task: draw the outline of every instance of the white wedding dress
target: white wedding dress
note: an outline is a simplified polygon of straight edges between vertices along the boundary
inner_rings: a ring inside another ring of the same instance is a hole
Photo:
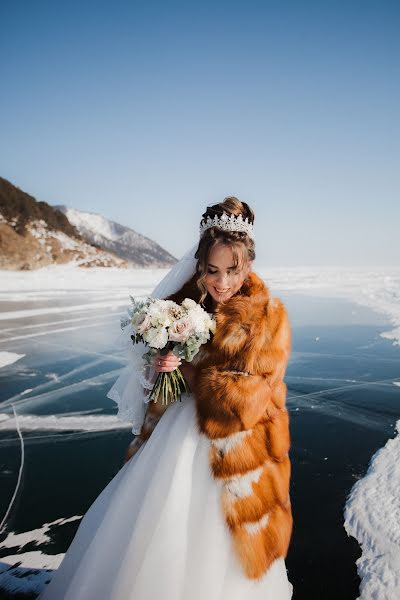
[[[171,404],[163,414],[149,439],[121,469],[100,494],[84,516],[73,540],[59,568],[38,598],[45,600],[245,600],[291,600],[294,588],[288,579],[284,558],[276,559],[261,581],[247,579],[233,550],[230,533],[225,523],[220,505],[221,488],[218,480],[212,479],[209,463],[209,439],[196,429],[195,401],[191,394],[182,394],[182,401]]]

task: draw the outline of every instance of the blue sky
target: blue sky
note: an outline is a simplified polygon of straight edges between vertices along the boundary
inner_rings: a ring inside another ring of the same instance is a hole
[[[198,224],[205,207],[233,194],[249,203],[255,211],[257,266],[369,265],[400,265],[399,223],[400,141],[400,3],[379,1],[222,2],[13,2],[0,2],[1,133],[0,174],[40,200],[99,213],[149,236],[178,257],[198,238]]]

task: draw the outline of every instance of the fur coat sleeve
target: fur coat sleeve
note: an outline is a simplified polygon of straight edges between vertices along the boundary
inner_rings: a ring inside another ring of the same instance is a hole
[[[210,439],[210,463],[212,476],[222,482],[222,511],[233,538],[234,548],[247,576],[252,579],[260,579],[276,558],[286,557],[292,530],[292,518],[289,493],[290,473],[289,450],[290,446],[289,417],[285,404],[286,386],[283,380],[291,347],[291,335],[288,315],[281,299],[270,297],[268,288],[253,271],[241,290],[241,294],[233,297],[224,305],[219,305],[216,312],[217,328],[212,341],[207,344],[198,364],[194,388],[199,430]]]

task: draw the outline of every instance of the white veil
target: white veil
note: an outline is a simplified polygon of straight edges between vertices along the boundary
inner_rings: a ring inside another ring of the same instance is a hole
[[[114,384],[108,392],[107,397],[115,401],[118,407],[117,417],[121,420],[130,422],[132,426],[132,434],[139,435],[145,418],[146,404],[150,401],[144,390],[153,388],[151,380],[155,372],[153,367],[148,368],[150,377],[148,380],[145,376],[145,370],[146,364],[142,356],[146,352],[147,346],[142,342],[133,345],[131,337],[134,331],[132,325],[127,324],[115,343],[116,347],[125,352],[128,359],[128,363]],[[198,247],[198,242],[184,254],[184,255],[168,272],[155,288],[150,295],[155,298],[163,298],[172,294],[179,290],[195,273],[197,261],[194,255]]]

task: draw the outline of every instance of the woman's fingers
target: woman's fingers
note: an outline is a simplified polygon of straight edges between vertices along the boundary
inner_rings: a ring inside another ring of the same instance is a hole
[[[169,366],[158,365],[154,367],[157,372],[169,372],[174,370],[180,366],[178,363],[177,365]]]
[[[155,355],[154,360],[154,367],[157,372],[169,372],[177,368],[182,362],[180,358],[175,355],[171,351],[166,355],[160,355],[159,353]]]
[[[178,357],[174,355],[168,356],[156,355],[155,359],[157,364],[163,365],[166,366],[175,366],[181,363],[181,359]]]

